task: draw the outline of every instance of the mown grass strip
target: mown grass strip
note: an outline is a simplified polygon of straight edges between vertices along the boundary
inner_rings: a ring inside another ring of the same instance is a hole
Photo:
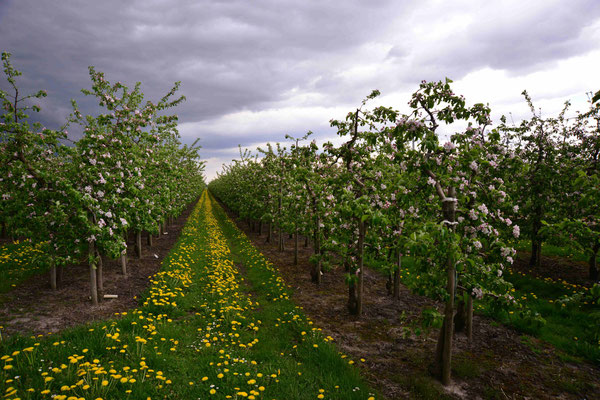
[[[374,399],[375,395],[360,377],[353,360],[338,352],[330,337],[325,337],[307,316],[289,299],[289,289],[274,267],[251,243],[244,233],[237,228],[213,199],[213,210],[222,231],[232,251],[230,259],[245,271],[245,291],[255,300],[252,315],[255,321],[260,321],[259,335],[260,339],[253,348],[254,359],[265,368],[277,368],[279,372],[279,382],[271,388],[268,398],[293,399]]]

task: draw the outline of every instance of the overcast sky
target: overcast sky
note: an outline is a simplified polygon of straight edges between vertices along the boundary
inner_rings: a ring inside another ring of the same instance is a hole
[[[48,90],[39,118],[47,128],[60,128],[70,111],[70,98],[76,98],[86,113],[98,112],[97,103],[84,101],[80,89],[91,87],[87,67],[92,64],[112,82],[121,81],[131,86],[140,80],[147,99],[157,101],[179,80],[187,101],[177,108],[183,141],[189,143],[200,136],[209,179],[237,154],[238,144],[252,149],[266,142],[284,141],[285,134],[300,136],[311,129],[320,141],[335,137],[328,120],[343,117],[374,89],[382,91],[380,103],[402,110],[421,80],[437,80],[449,77],[455,81],[455,92],[463,94],[469,103],[490,103],[495,123],[501,115],[511,112],[516,120],[528,115],[521,93],[526,88],[546,116],[554,115],[569,98],[574,110],[586,108],[587,92],[600,90],[600,0],[455,1],[429,0],[412,1],[374,0],[369,1],[199,0],[92,0],[88,1],[0,0],[0,51],[12,52],[12,63],[25,74],[19,83],[24,90]]]

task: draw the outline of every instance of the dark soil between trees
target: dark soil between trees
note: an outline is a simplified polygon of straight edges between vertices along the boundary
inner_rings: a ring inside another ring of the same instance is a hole
[[[563,282],[590,287],[595,283],[589,279],[589,263],[582,261],[574,261],[561,258],[557,256],[541,256],[541,262],[539,266],[530,266],[529,263],[531,253],[523,251],[518,253],[512,269],[540,279],[550,278],[554,281]]]
[[[173,223],[160,238],[154,238],[152,247],[147,246],[147,235],[143,236],[142,258],[138,259],[135,254],[133,234],[128,239],[128,276],[122,275],[119,261],[103,258],[104,284],[104,294],[116,294],[119,298],[102,300],[97,306],[93,306],[89,297],[89,266],[85,263],[64,267],[62,283],[55,292],[50,287],[48,273],[33,276],[8,293],[0,296],[0,326],[3,326],[2,334],[6,337],[15,334],[42,334],[55,333],[66,328],[87,322],[109,318],[115,314],[133,309],[139,304],[135,298],[149,286],[149,277],[160,270],[162,262],[176,242],[184,225],[196,204],[194,201]]]
[[[365,270],[365,293],[364,316],[359,319],[350,315],[346,307],[348,290],[344,278],[345,271],[341,267],[325,273],[321,285],[317,286],[310,281],[310,257],[313,248],[304,248],[304,238],[300,239],[299,265],[293,265],[293,242],[286,233],[286,250],[282,253],[278,251],[275,233],[272,243],[266,243],[266,233],[260,236],[245,223],[233,218],[265,256],[277,266],[285,281],[293,290],[293,298],[324,333],[331,336],[341,351],[353,359],[373,386],[389,399],[417,398],[506,399],[600,399],[600,368],[586,363],[577,364],[561,361],[553,347],[501,325],[486,317],[474,315],[474,340],[470,345],[463,333],[456,334],[453,361],[453,385],[445,389],[427,372],[434,355],[438,330],[419,336],[408,334],[404,328],[419,320],[423,307],[432,306],[442,311],[442,304],[412,293],[402,285],[400,300],[396,301],[387,294],[385,277],[375,271]]]

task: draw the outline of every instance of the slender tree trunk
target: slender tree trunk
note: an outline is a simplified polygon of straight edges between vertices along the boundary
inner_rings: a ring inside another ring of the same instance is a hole
[[[137,231],[136,234],[136,249],[137,257],[141,259],[142,257],[142,238],[141,231]]]
[[[258,227],[258,236],[262,236],[262,229],[263,225],[262,220],[259,220]]]
[[[397,267],[394,272],[394,277],[393,298],[399,301],[400,297],[400,274],[402,259],[402,255],[400,251],[398,249],[397,260]]]
[[[120,255],[120,261],[122,273],[123,275],[127,275],[127,258],[126,251],[125,249],[125,253]]]
[[[467,322],[466,326],[467,330],[467,337],[470,345],[471,341],[472,343],[473,331],[473,298],[469,293],[467,300]]]
[[[465,329],[467,316],[466,315],[466,307],[464,302],[461,295],[457,303],[456,308],[456,312],[453,319],[454,325],[454,333],[461,332]]]
[[[56,266],[53,261],[51,261],[50,274],[50,285],[52,290],[57,290],[57,270]]]
[[[94,305],[98,305],[98,293],[96,268],[96,264],[94,261],[90,261],[94,258],[96,252],[95,251],[95,243],[92,241],[89,246],[89,250],[90,260],[89,264],[90,280],[90,291],[92,303]]]
[[[541,252],[542,244],[541,239],[539,236],[539,232],[542,227],[543,212],[542,207],[538,205],[533,212],[534,213],[533,217],[531,239],[532,249],[530,261],[529,263],[530,267],[539,267],[541,263]]]
[[[149,247],[152,247],[153,245],[153,237],[151,232],[147,232],[148,234],[147,239],[147,243]]]
[[[366,234],[366,223],[361,221],[359,227],[358,254],[358,275],[357,296],[357,300],[356,315],[360,317],[362,315],[363,307],[363,298],[364,290],[363,292],[364,280],[364,242]]]
[[[272,230],[273,232],[272,226],[272,222],[269,222],[268,225],[268,230],[267,234],[266,243],[271,243],[272,235]]]
[[[281,252],[285,251],[284,250],[284,233],[282,228],[280,227],[279,226],[278,233],[278,250]]]
[[[322,265],[320,257],[321,251],[320,244],[320,227],[319,229],[320,220],[318,216],[316,216],[316,221],[314,233],[314,254],[317,256],[318,260],[315,264],[314,262],[311,273],[312,281],[318,285],[320,285],[322,281],[322,274],[321,267]]]
[[[304,246],[306,249],[309,245],[309,239],[308,235],[305,236]]]
[[[393,295],[393,286],[394,272],[394,268],[390,268],[390,269],[387,275],[386,288],[388,297]],[[391,259],[393,253],[393,249],[390,248],[387,255],[387,261],[389,262]]]
[[[298,265],[298,252],[299,242],[298,233],[298,229],[297,225],[296,225],[294,237],[294,265]]]
[[[445,385],[451,384],[451,368],[452,354],[453,328],[455,286],[456,272],[453,258],[449,256],[447,260],[447,286],[448,298],[446,302],[444,316],[444,321],[441,329],[436,348],[435,367],[436,374],[440,374],[441,381]],[[453,224],[455,220],[456,202],[449,200],[456,197],[456,193],[454,187],[449,187],[447,197],[442,200],[443,212],[444,220],[448,221],[450,230],[453,230]]]
[[[97,250],[96,249],[97,265],[96,277],[97,281],[97,288],[99,299],[103,298],[104,291],[103,278],[103,261],[101,256]]]

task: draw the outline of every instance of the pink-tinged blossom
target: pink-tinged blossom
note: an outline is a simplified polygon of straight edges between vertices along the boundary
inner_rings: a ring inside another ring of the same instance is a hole
[[[455,146],[452,142],[448,141],[443,146],[446,151],[450,151],[455,148]]]
[[[517,238],[520,236],[520,229],[518,225],[514,225],[513,229],[513,233],[512,231],[514,237]]]
[[[476,240],[473,244],[476,249],[481,249],[482,247],[482,246],[481,242],[477,241]]]
[[[512,225],[512,222],[510,218],[506,218],[504,221],[508,227],[509,226]]]
[[[477,299],[482,299],[483,297],[483,292],[481,288],[473,288],[472,291],[472,296],[476,298]]]
[[[431,177],[429,177],[427,181],[428,184],[434,186],[436,183],[436,181]]]
[[[478,170],[478,166],[476,162],[474,161],[472,161],[469,166],[472,170],[476,172]]]
[[[477,214],[475,210],[471,209],[469,212],[469,216],[472,220],[476,220],[478,218]]]
[[[509,264],[513,264],[514,261],[512,257],[508,256],[510,257],[507,257],[506,259]]]
[[[487,215],[489,211],[488,210],[485,204],[482,204],[478,206],[478,210],[484,215]]]
[[[513,212],[516,212],[514,213],[518,212],[519,208],[518,204],[517,206],[516,204],[513,208]]]
[[[502,276],[503,271],[499,269],[497,272],[497,276],[500,277]]]

